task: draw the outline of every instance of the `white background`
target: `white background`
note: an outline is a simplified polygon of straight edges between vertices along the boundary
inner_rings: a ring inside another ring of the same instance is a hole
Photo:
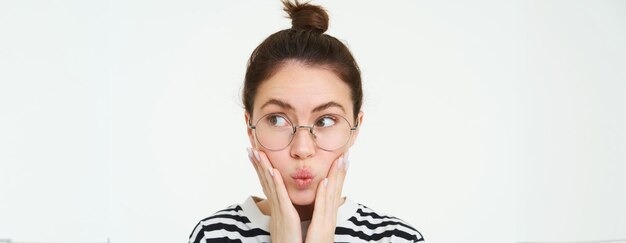
[[[344,192],[355,201],[406,220],[424,234],[428,242],[493,242],[603,240],[626,239],[626,1],[384,1],[317,1],[329,10],[331,24],[328,33],[346,42],[361,66],[365,88],[364,119],[360,137],[351,153],[351,165]],[[247,57],[267,35],[290,26],[278,1],[50,1],[6,0],[0,2],[0,237],[20,241],[89,242],[110,240],[114,243],[159,242],[185,242],[197,221],[233,203],[242,203],[249,194],[263,195],[246,155],[247,140],[240,97]]]

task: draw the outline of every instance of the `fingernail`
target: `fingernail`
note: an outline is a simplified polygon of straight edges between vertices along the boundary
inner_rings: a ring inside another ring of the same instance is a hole
[[[254,155],[258,162],[259,160],[260,162],[260,156],[258,151],[257,150],[253,150]]]
[[[346,160],[345,165],[345,170],[347,171],[349,167],[350,163],[350,161],[348,160]]]
[[[342,156],[340,159],[339,157],[338,166],[338,170],[340,170],[344,168],[344,160]]]
[[[346,151],[344,154],[343,158],[347,161],[349,158],[349,151]]]
[[[251,148],[247,147],[246,150],[248,154],[249,159],[252,160],[253,157],[251,156],[253,156]]]
[[[268,168],[269,172],[272,177],[274,176],[273,168]]]
[[[325,178],[323,183],[325,188],[326,186],[327,188],[328,182],[328,178]]]

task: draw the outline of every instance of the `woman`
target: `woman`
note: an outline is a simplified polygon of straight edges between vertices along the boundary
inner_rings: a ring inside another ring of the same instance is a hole
[[[358,67],[347,47],[332,36],[324,34],[328,26],[328,16],[323,8],[312,4],[286,1],[283,7],[292,20],[292,28],[277,32],[265,39],[252,53],[247,68],[243,93],[243,101],[245,108],[245,119],[252,148],[248,148],[248,156],[257,174],[267,200],[251,196],[243,204],[233,205],[199,222],[190,236],[189,243],[210,242],[359,242],[363,241],[388,242],[418,242],[424,240],[419,232],[398,218],[378,213],[365,206],[341,197],[343,184],[349,165],[348,150],[356,140],[363,120],[361,79]]]

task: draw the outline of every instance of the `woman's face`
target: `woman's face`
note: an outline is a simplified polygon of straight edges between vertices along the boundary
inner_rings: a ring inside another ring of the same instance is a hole
[[[266,114],[276,113],[285,115],[294,125],[310,126],[325,114],[338,114],[346,118],[352,127],[354,127],[353,107],[350,88],[331,70],[316,66],[307,66],[295,61],[290,61],[285,64],[271,77],[259,86],[254,102],[252,122],[253,125]],[[253,131],[248,128],[248,133],[251,143],[256,149],[265,152],[273,167],[280,171],[291,201],[297,205],[311,205],[315,200],[317,186],[326,177],[333,162],[348,151],[358,135],[358,130],[353,132],[349,141],[346,145],[336,150],[328,151],[319,148],[316,144],[308,129],[298,129],[291,143],[284,149],[277,151],[269,150],[258,144]],[[312,178],[309,184],[297,179],[298,175],[310,174]],[[359,125],[362,120],[363,113],[358,114]],[[246,113],[246,124],[250,118]]]

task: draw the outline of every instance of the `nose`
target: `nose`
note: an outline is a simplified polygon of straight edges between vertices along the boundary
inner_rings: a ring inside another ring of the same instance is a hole
[[[295,158],[304,159],[312,156],[315,154],[316,146],[313,135],[310,131],[311,128],[303,126],[299,126],[296,130],[293,136],[294,136],[291,146],[290,150],[291,156]]]

